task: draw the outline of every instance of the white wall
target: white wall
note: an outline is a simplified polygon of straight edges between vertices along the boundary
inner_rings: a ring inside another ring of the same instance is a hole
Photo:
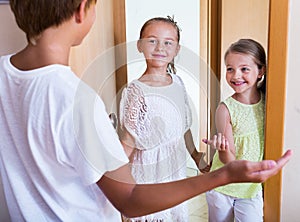
[[[283,170],[283,181],[282,204],[281,222],[294,222],[299,221],[300,212],[299,211],[300,189],[299,185],[300,181],[300,142],[299,138],[300,134],[300,100],[299,96],[300,92],[299,86],[300,82],[300,71],[299,73],[300,55],[299,53],[300,47],[299,41],[300,31],[299,15],[300,1],[296,0],[290,0],[290,12],[288,50],[287,86],[286,102],[285,125],[285,141],[284,145],[285,149],[289,148],[293,149],[294,154],[292,159]]]
[[[182,30],[181,35],[181,39],[180,44],[199,54],[199,31],[200,25],[199,21],[200,1],[198,0],[188,0],[188,5],[186,1],[179,0],[126,0],[126,27],[127,31],[126,36],[128,42],[132,41],[136,41],[139,37],[140,30],[143,24],[149,19],[153,17],[163,17],[170,16],[174,15],[174,18],[178,25]]]

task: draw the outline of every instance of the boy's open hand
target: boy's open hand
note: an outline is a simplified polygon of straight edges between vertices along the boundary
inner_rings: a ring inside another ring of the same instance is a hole
[[[227,168],[228,172],[228,176],[232,182],[263,182],[267,180],[269,178],[277,174],[282,168],[290,159],[292,155],[292,151],[288,149],[282,157],[275,161],[273,160],[265,160],[258,162],[254,162],[243,160],[239,160],[233,161],[226,165],[224,166]]]

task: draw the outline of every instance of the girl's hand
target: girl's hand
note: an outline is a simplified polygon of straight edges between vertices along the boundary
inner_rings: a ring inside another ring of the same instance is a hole
[[[225,136],[220,133],[219,132],[216,136],[215,134],[211,140],[203,139],[202,141],[207,144],[211,146],[213,148],[219,151],[227,152],[230,151],[229,148],[229,143],[227,139],[226,140]]]
[[[211,165],[207,164],[207,163],[204,158],[206,155],[207,154],[203,152],[199,152],[195,149],[191,156],[192,156],[192,157],[200,172],[204,174],[204,173],[208,173],[210,171]]]

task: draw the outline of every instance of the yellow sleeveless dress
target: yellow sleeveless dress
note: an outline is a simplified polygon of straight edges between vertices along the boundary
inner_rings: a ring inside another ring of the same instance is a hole
[[[227,106],[230,114],[235,146],[236,150],[236,159],[245,160],[256,161],[260,161],[263,159],[264,149],[264,127],[265,107],[265,103],[264,96],[262,93],[261,99],[258,103],[250,105],[241,103],[231,97],[227,98],[223,103]],[[251,198],[255,197],[258,192],[262,190],[262,186],[261,183],[235,183],[215,188],[215,191],[234,197],[241,198]],[[219,159],[218,152],[214,155],[211,171],[216,170],[224,165]]]

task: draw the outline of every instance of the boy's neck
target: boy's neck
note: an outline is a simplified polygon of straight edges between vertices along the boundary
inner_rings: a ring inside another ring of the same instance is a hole
[[[34,45],[30,43],[24,48],[24,49],[12,57],[11,60],[12,64],[17,68],[21,70],[31,70],[55,64],[68,65],[69,55],[69,50],[66,50],[58,46],[50,45],[44,45],[40,44]]]

